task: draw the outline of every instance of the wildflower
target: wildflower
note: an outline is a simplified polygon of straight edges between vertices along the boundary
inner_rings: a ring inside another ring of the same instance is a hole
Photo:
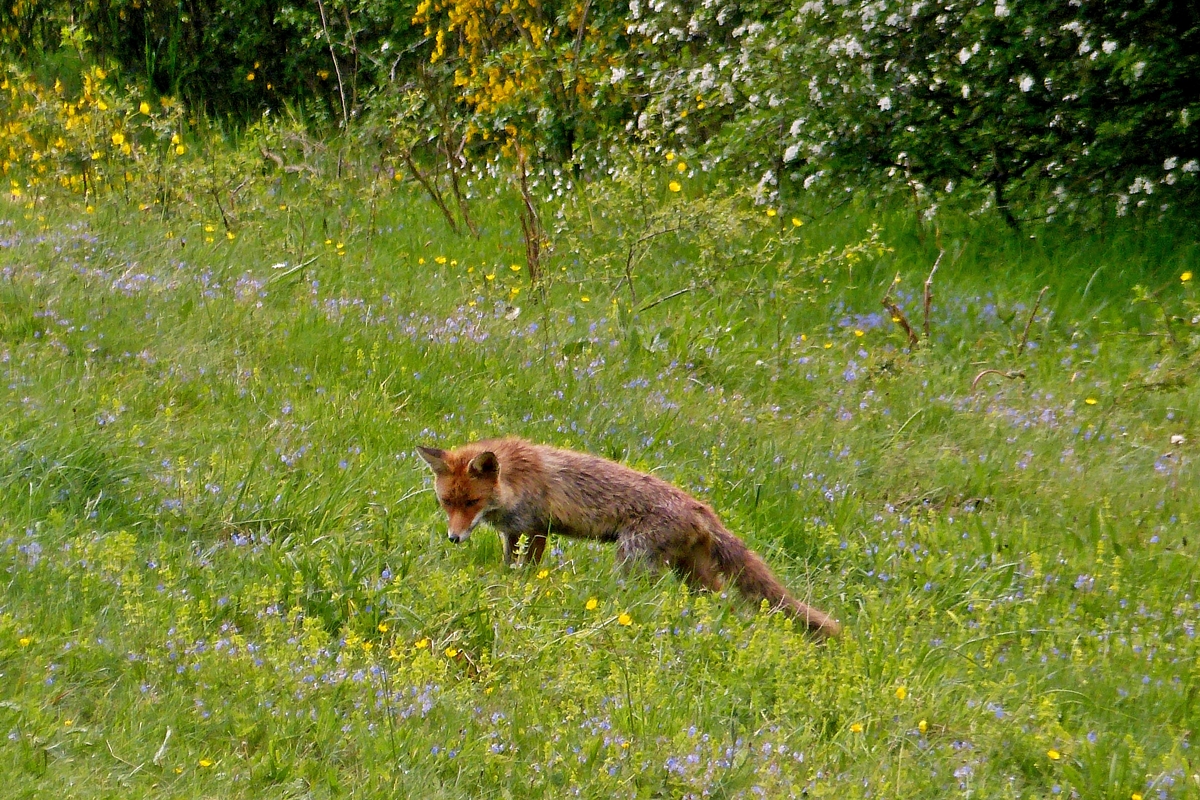
[[[773,208],[768,208],[766,213],[768,217],[773,217],[777,216],[777,210]]]
[[[671,181],[668,186],[669,190],[676,193],[680,192],[682,187],[677,181]]]
[[[860,329],[855,329],[853,332],[856,337],[861,337],[865,335],[864,331]]]
[[[520,265],[516,264],[512,264],[509,269],[514,272],[519,272],[521,269]]]
[[[541,569],[537,574],[537,578],[541,580],[547,578],[549,575],[549,569]]]
[[[120,131],[114,132],[111,136],[111,140],[114,146],[119,146],[125,143],[125,137]]]
[[[1060,760],[1062,756],[1060,752],[1054,749],[1047,750],[1047,756],[1050,760],[1055,761]]]
[[[488,281],[492,281],[496,278],[494,273],[489,273],[491,274],[485,274],[485,279]]]
[[[1094,398],[1089,397],[1085,399],[1085,404],[1090,405],[1096,405],[1098,401]]]
[[[448,261],[447,257],[443,256],[435,257],[435,262],[440,265],[445,265]]]
[[[1190,271],[1185,271],[1180,275],[1181,282],[1185,283],[1191,281],[1193,277],[1193,273]]]
[[[63,726],[66,727],[71,727],[73,724],[73,719],[65,719],[63,722]]]
[[[687,163],[683,161],[679,161],[676,165],[676,170],[681,173],[686,172],[688,168]]]
[[[595,610],[598,606],[598,602],[597,598],[593,597],[589,598],[585,604],[585,610],[590,611]]]
[[[175,151],[177,155],[184,155],[186,151],[186,147],[182,144],[175,145]]]
[[[454,658],[458,655],[459,651],[452,647],[447,647],[444,652],[448,658]]]
[[[631,615],[627,612],[622,612],[618,618],[618,623],[623,626],[630,626],[633,622]]]
[[[863,724],[857,722],[850,725],[850,731],[855,734],[863,732],[864,728]]]
[[[255,77],[255,72],[251,71],[246,74],[246,81],[250,82],[254,81]]]
[[[520,287],[513,287],[510,289],[510,293],[514,298],[518,295],[520,291]]]
[[[665,160],[669,163],[673,161],[676,157],[675,153],[670,151],[665,154]]]
[[[152,109],[147,101],[142,101],[139,105],[139,112],[144,115],[148,115]]]
[[[1131,800],[1143,800],[1143,796],[1139,793],[1136,792],[1131,794]]]
[[[907,695],[907,689],[903,686],[898,686],[895,691],[895,695],[898,700],[904,700]]]
[[[29,646],[32,642],[32,637],[21,637],[18,642],[19,646],[23,648]]]
[[[590,297],[588,296],[584,295],[580,297],[580,301],[585,303],[590,302]]]
[[[803,225],[803,221],[799,218],[793,217],[791,221],[794,228],[795,227],[799,227]]]
[[[377,630],[381,633],[385,633],[388,631],[389,627],[386,622],[380,622],[377,627]]]
[[[414,647],[417,649],[424,649],[430,647],[430,640],[427,638],[423,638],[414,643]]]
[[[204,768],[208,768],[212,766],[214,762],[212,760],[205,758],[201,758],[198,763],[200,767]]]
[[[928,725],[926,719],[919,720],[918,730],[921,734],[925,734],[928,729]]]

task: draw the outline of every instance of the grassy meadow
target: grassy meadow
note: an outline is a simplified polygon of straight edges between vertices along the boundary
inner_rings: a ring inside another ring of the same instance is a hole
[[[435,206],[408,182],[350,179],[317,192],[299,174],[253,184],[235,214],[203,198],[168,214],[110,194],[94,202],[6,197],[0,227],[0,560],[0,776],[6,797],[426,797],[791,797],[1183,798],[1200,796],[1200,770],[1190,740],[1200,719],[1197,664],[1200,400],[1195,307],[1200,254],[1191,220],[1124,222],[1089,231],[1053,223],[1010,232],[995,214],[955,215],[919,228],[911,209],[821,208],[780,217],[692,182],[675,193],[665,164],[633,189],[596,185],[544,210],[550,240],[544,293],[530,284],[515,197],[506,185],[471,201],[480,237],[453,235]],[[841,619],[847,635],[823,646],[734,597],[691,594],[671,576],[623,575],[608,547],[557,539],[540,569],[503,569],[497,540],[482,529],[465,546],[450,546],[416,444],[444,446],[503,433],[590,451],[654,472],[703,497],[805,599]],[[879,302],[888,289],[923,342],[914,348]],[[921,292],[941,247],[925,341]]]

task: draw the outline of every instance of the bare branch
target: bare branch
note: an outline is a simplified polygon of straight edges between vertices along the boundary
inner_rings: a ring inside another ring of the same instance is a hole
[[[1030,313],[1017,349],[1016,353],[1019,357],[1027,345],[1029,333],[1035,317],[1045,294],[1047,293],[1049,286],[1042,287],[1042,289]]]

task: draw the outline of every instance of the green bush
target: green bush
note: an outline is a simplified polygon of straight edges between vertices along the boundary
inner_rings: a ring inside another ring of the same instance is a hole
[[[1010,224],[1023,215],[1109,206],[1124,214],[1131,206],[1159,208],[1163,194],[1177,202],[1195,203],[1200,131],[1193,122],[1200,111],[1200,84],[1196,84],[1200,31],[1186,3],[1171,2],[1074,3],[982,1],[944,5],[894,0],[861,3],[797,0],[785,6],[633,6],[634,29],[646,41],[648,104],[637,127],[699,144],[707,140],[712,159],[732,159],[758,172],[763,193],[788,195],[794,183],[808,187],[837,180],[878,185],[881,175],[918,193],[927,204],[963,185],[987,187]],[[652,58],[665,41],[677,45],[671,58]]]

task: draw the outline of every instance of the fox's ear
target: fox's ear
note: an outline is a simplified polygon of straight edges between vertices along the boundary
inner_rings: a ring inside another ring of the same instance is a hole
[[[486,451],[474,457],[471,461],[468,468],[471,475],[477,477],[493,478],[497,476],[499,471],[499,463],[495,454],[490,451]]]
[[[430,467],[435,474],[448,474],[450,470],[445,460],[446,452],[440,449],[418,446],[417,449],[420,456]]]

